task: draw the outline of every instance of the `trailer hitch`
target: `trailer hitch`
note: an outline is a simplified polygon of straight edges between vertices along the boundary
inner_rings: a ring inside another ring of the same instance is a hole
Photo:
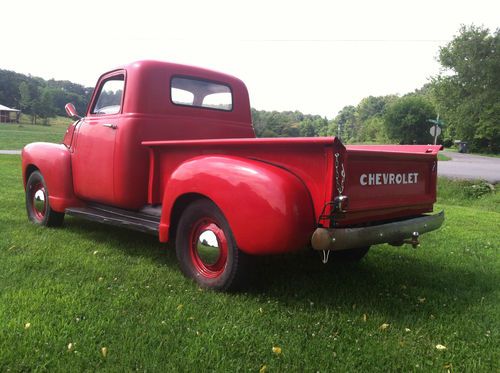
[[[403,240],[403,243],[408,244],[409,244],[415,249],[419,246],[420,242],[419,241],[419,232],[415,232],[417,231],[413,232],[411,238]]]
[[[411,245],[414,249],[418,247],[420,243],[419,240],[419,236],[420,236],[419,232],[416,232],[416,231],[411,234],[411,238],[404,239],[400,241],[390,242],[388,243],[392,246],[402,246],[403,244],[407,244]]]

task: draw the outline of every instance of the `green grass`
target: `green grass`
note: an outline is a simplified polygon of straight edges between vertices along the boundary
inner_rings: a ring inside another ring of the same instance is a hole
[[[438,153],[437,157],[439,161],[447,161],[451,160],[451,158],[441,153]]]
[[[172,249],[158,243],[154,237],[66,217],[63,229],[45,229],[29,224],[25,215],[19,156],[0,156],[0,353],[0,371],[114,371],[258,371],[264,364],[269,372],[339,372],[368,371],[498,372],[500,368],[500,254],[500,212],[497,194],[474,199],[468,195],[457,196],[460,185],[440,180],[440,199],[437,209],[446,209],[447,219],[442,229],[422,237],[422,247],[416,250],[383,245],[374,247],[360,265],[322,265],[318,258],[303,254],[266,258],[258,262],[256,283],[247,293],[221,294],[202,290],[181,275]],[[272,347],[281,347],[281,354],[272,353]],[[445,345],[447,350],[437,350],[437,344]],[[106,358],[101,353],[102,347],[108,348]]]
[[[35,125],[32,125],[27,116],[22,116],[19,124],[15,123],[0,123],[0,150],[15,150],[22,149],[26,144],[39,141],[61,143],[68,125],[72,123],[71,119],[62,117],[51,118],[49,126],[39,124]]]
[[[500,213],[500,193],[498,193],[499,184],[492,188],[497,192],[492,194],[491,185],[481,181],[453,180],[442,177],[440,177],[438,184],[438,202],[452,205],[472,208],[478,211],[478,215],[482,211],[490,211]]]

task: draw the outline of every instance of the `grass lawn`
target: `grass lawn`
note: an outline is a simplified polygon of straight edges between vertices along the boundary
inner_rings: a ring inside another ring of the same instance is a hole
[[[39,141],[61,143],[68,125],[72,123],[71,119],[63,117],[57,117],[50,120],[50,125],[47,126],[39,124],[35,125],[31,124],[27,116],[22,116],[19,124],[15,123],[0,123],[0,150],[18,150],[23,148],[26,144]]]
[[[451,158],[441,153],[438,153],[437,157],[439,161],[447,161],[451,160]]]
[[[468,185],[440,180],[441,199],[437,209],[446,209],[447,219],[442,229],[422,237],[422,247],[416,250],[382,245],[374,247],[359,265],[321,265],[319,258],[303,254],[266,258],[259,262],[256,285],[246,293],[226,294],[203,291],[179,272],[173,250],[158,243],[154,237],[66,217],[63,229],[44,229],[28,223],[25,212],[19,156],[0,156],[0,348],[0,371],[159,371],[220,371],[315,372],[346,371],[498,372],[500,368],[500,200],[498,194],[476,199],[460,191]]]

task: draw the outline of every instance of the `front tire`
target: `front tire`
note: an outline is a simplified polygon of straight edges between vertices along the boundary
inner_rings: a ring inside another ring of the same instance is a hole
[[[28,218],[30,221],[36,224],[51,227],[55,227],[63,225],[64,213],[56,212],[50,207],[48,190],[44,179],[42,175],[39,171],[35,171],[29,176],[26,187],[26,206]]]
[[[200,287],[220,291],[235,290],[245,284],[246,272],[248,265],[248,256],[237,248],[236,243],[229,225],[221,210],[211,201],[203,199],[192,203],[186,208],[181,217],[177,228],[176,241],[176,253],[180,268],[184,275],[195,280]]]

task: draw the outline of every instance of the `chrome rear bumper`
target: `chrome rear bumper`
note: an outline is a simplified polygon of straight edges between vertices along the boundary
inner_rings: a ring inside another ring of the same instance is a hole
[[[317,228],[313,234],[311,241],[312,247],[316,250],[327,250],[336,251],[358,248],[376,244],[387,243],[394,245],[401,245],[407,240],[411,238],[430,231],[438,229],[442,224],[444,220],[444,210],[434,215],[427,215],[419,217],[390,223],[358,228],[334,228],[330,229],[322,228]]]

